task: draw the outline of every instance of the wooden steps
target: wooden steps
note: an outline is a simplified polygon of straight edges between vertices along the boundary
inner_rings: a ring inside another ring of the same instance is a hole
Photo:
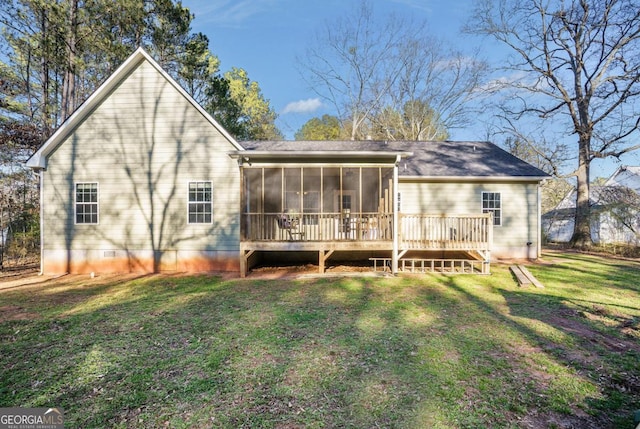
[[[534,277],[531,273],[525,266],[521,265],[510,266],[510,271],[514,274],[520,286],[528,286],[533,285],[539,288],[544,288],[544,285]]]
[[[408,259],[402,258],[398,260],[398,272],[411,273],[440,273],[463,274],[489,274],[489,263],[481,260],[469,259]],[[392,258],[369,258],[373,263],[373,271],[391,271]]]

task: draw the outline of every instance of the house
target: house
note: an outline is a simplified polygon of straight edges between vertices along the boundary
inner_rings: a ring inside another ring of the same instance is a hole
[[[41,191],[42,272],[49,273],[81,272],[236,271],[243,276],[254,264],[300,259],[316,260],[322,272],[328,260],[347,258],[369,259],[397,271],[410,267],[488,273],[491,258],[537,258],[540,251],[540,183],[547,175],[489,142],[282,142],[237,142],[142,49],[138,49],[102,84],[26,163],[39,172]]]
[[[635,246],[640,245],[640,182],[640,167],[635,166],[621,166],[601,185],[594,185],[590,186],[591,226],[591,234],[593,242],[603,244],[621,244]],[[576,191],[572,189],[554,209],[544,214],[542,218],[543,229],[547,241],[559,243],[565,243],[569,242],[573,234],[575,218],[576,196]]]

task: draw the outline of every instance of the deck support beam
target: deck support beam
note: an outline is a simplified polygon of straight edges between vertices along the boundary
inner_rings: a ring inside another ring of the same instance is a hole
[[[242,278],[246,277],[247,272],[248,268],[248,261],[251,256],[255,253],[255,250],[244,250],[244,248],[241,252],[240,263],[240,277]]]
[[[334,250],[329,250],[325,251],[324,249],[320,249],[319,252],[319,273],[321,274],[325,272],[326,265],[325,263],[328,258],[334,253]]]
[[[490,251],[488,250],[478,250],[475,252],[479,255],[483,262],[482,269],[482,274],[490,274]]]

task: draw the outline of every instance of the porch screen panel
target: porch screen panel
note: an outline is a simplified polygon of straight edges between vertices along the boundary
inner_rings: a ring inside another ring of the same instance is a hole
[[[381,187],[380,184],[381,177],[380,172],[380,168],[363,168],[362,173],[362,211],[366,213],[373,213],[378,211]]]
[[[340,190],[340,168],[323,168],[323,175],[322,204],[324,213],[332,213],[337,214],[340,210],[339,206],[336,206],[334,202],[334,193]]]
[[[284,211],[287,213],[301,213],[302,209],[302,168],[284,168]]]
[[[283,186],[282,177],[282,169],[278,168],[264,168],[264,188],[263,192],[264,198],[264,209],[265,213],[283,213],[284,209],[283,205],[282,190]]]
[[[321,185],[322,181],[321,176],[321,168],[305,168],[303,171],[303,211],[306,213],[320,213],[320,203]]]
[[[262,169],[248,169],[244,168],[245,196],[244,208],[247,213],[254,213],[262,211],[262,194],[263,190],[262,177]]]
[[[356,213],[360,212],[361,190],[361,186],[360,176],[361,168],[357,167],[346,167],[342,169],[342,186],[341,195],[342,211],[347,210],[352,213]]]
[[[382,168],[381,171],[381,195],[379,201],[379,211],[389,213],[393,212],[393,168]]]
[[[321,216],[321,199],[322,169],[315,167],[303,167],[302,192],[302,220],[304,225],[308,225],[315,226],[319,225]],[[321,235],[317,228],[308,228],[309,239],[319,239]]]

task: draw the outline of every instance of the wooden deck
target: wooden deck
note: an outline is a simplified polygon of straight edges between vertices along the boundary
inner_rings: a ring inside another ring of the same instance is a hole
[[[336,251],[376,251],[389,252],[390,260],[394,259],[393,213],[247,213],[242,216],[241,263],[241,275],[245,275],[249,263],[249,259],[255,252],[266,251],[295,252],[318,252],[319,269],[323,273],[326,260]],[[408,251],[462,251],[474,255],[483,262],[482,272],[487,274],[492,240],[492,219],[490,214],[464,215],[456,215],[402,214],[398,214],[398,231],[396,260],[399,261],[398,269],[407,267],[406,262],[400,263]]]

